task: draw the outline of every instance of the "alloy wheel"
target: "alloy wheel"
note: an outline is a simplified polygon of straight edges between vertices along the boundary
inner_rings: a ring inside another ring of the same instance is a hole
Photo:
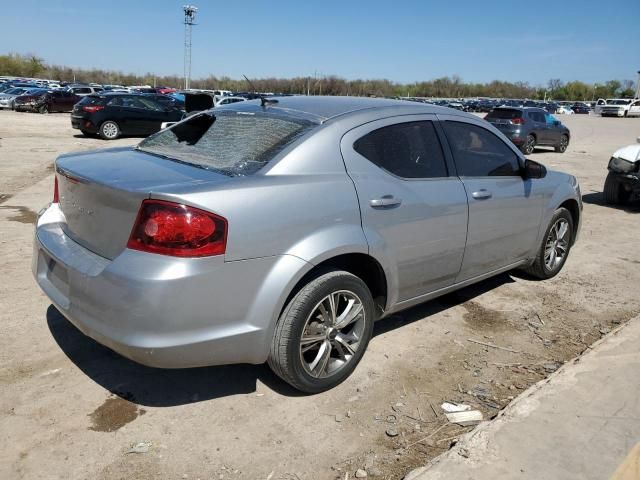
[[[559,149],[560,152],[565,152],[568,146],[568,140],[567,136],[563,135],[560,140]]]
[[[105,136],[106,137],[112,139],[117,137],[118,133],[118,129],[117,125],[112,122],[106,122],[102,127],[102,131]]]
[[[324,378],[332,375],[343,369],[353,358],[360,345],[365,327],[365,311],[362,300],[353,292],[346,290],[341,290],[329,294],[316,305],[307,319],[302,331],[300,342],[300,356],[305,372],[315,378]]]
[[[525,150],[525,154],[529,154],[533,153],[535,147],[535,143],[536,143],[535,139],[533,136],[529,135],[526,139]]]
[[[544,261],[545,265],[548,270],[553,271],[561,265],[567,254],[569,246],[569,222],[563,218],[559,218],[554,224],[550,230],[545,244]]]

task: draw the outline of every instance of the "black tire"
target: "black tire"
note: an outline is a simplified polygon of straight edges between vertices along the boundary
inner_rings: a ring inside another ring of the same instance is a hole
[[[605,180],[603,196],[606,204],[615,205],[625,204],[629,199],[631,195],[631,192],[627,191],[614,173],[609,172]]]
[[[569,138],[568,136],[563,134],[561,137],[560,142],[555,148],[555,151],[559,153],[563,153],[566,151],[569,144]]]
[[[114,140],[120,137],[121,133],[118,125],[115,121],[107,120],[101,124],[100,129],[99,127],[98,133],[101,138],[105,140]]]
[[[345,380],[354,370],[361,359],[372,335],[375,311],[374,304],[371,294],[365,283],[358,277],[345,271],[329,271],[320,274],[305,285],[287,304],[278,321],[272,343],[268,363],[273,372],[296,389],[306,393],[318,393],[333,388]],[[307,321],[322,301],[331,294],[340,291],[346,291],[356,295],[362,302],[364,316],[358,321],[363,321],[357,348],[350,359],[334,373],[320,379],[309,374],[303,364],[301,349],[301,341]]]
[[[49,113],[49,109],[47,105],[45,105],[47,104],[43,105],[38,109],[39,113],[43,114],[47,114]]]
[[[521,150],[525,155],[529,155],[532,154],[535,148],[536,143],[536,139],[534,135],[528,134],[526,138],[524,143],[521,148]]]
[[[541,244],[536,255],[535,259],[532,264],[520,269],[524,272],[538,279],[548,279],[553,277],[561,271],[569,255],[573,243],[574,229],[574,221],[570,212],[565,208],[562,207],[557,209],[552,217],[546,230]],[[552,229],[560,219],[568,221],[566,253],[559,263],[550,269],[545,263],[545,249]]]

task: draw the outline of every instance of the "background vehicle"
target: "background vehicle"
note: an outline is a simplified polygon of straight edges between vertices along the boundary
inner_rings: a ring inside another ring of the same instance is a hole
[[[44,93],[38,91],[33,97],[27,100],[25,96],[19,97],[26,99],[18,102],[21,110],[26,110],[35,111],[40,113],[59,112],[70,112],[73,108],[74,104],[78,102],[81,98],[69,91],[63,90],[45,90]]]
[[[84,96],[96,93],[100,93],[104,90],[102,87],[98,87],[86,85],[71,85],[66,88],[73,93],[78,96]]]
[[[301,391],[317,392],[331,388],[348,377],[364,354],[377,319],[496,274],[520,267],[540,278],[551,278],[562,269],[580,226],[581,199],[576,179],[527,159],[494,127],[473,115],[413,102],[347,97],[283,97],[264,103],[259,100],[238,103],[198,114],[143,141],[137,148],[120,148],[60,156],[56,162],[56,201],[38,218],[33,266],[35,278],[59,310],[84,333],[135,361],[160,367],[186,367],[227,363],[269,363],[274,372]]]
[[[559,114],[572,114],[576,113],[572,110],[572,108],[566,105],[559,105],[556,110],[556,113]]]
[[[640,99],[607,99],[605,103],[600,102],[605,102],[603,99],[599,99],[596,108],[596,113],[599,113],[603,116],[614,116],[618,117],[635,116],[640,116]]]
[[[247,101],[247,99],[243,97],[235,96],[225,96],[227,97],[222,97],[215,101],[215,106],[229,105],[229,104]]]
[[[14,109],[14,102],[17,97],[27,92],[30,88],[20,87],[13,87],[6,90],[0,94],[0,109]]]
[[[80,130],[84,135],[97,134],[107,140],[115,139],[122,135],[147,135],[159,131],[163,122],[173,122],[181,120],[184,113],[177,103],[167,96],[139,94],[106,93],[106,94],[86,96],[75,105],[72,111],[71,120],[72,127]]]
[[[575,114],[590,114],[591,112],[591,108],[587,105],[583,103],[576,103],[571,106],[571,108]]]
[[[509,107],[498,107],[490,112],[485,119],[497,128],[526,154],[531,154],[536,146],[553,146],[556,152],[563,153],[567,149],[570,139],[570,130],[550,114],[543,109],[526,107],[519,108]]]
[[[14,100],[14,110],[19,112],[20,111],[35,111],[37,103],[41,102],[43,96],[47,94],[48,91],[45,89],[38,88],[34,89],[30,89],[18,96]]]
[[[604,188],[604,199],[606,203],[615,205],[627,203],[636,199],[640,198],[640,137],[638,137],[636,144],[624,147],[614,152],[608,164],[608,174],[605,181]]]

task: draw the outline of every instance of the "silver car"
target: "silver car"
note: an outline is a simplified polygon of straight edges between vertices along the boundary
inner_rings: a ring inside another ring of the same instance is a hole
[[[27,92],[33,88],[18,87],[14,87],[9,89],[4,92],[0,93],[0,109],[14,109],[15,99],[19,96]]]
[[[580,190],[575,177],[550,170],[525,158],[494,126],[475,116],[446,108],[402,101],[345,97],[283,97],[242,102],[197,114],[142,141],[138,146],[62,155],[56,161],[54,201],[38,217],[32,266],[36,280],[62,314],[87,335],[130,359],[151,366],[173,368],[235,363],[268,363],[279,376],[302,392],[319,392],[333,387],[349,376],[365,353],[375,320],[516,267],[538,278],[550,278],[560,271],[578,234],[582,210]]]

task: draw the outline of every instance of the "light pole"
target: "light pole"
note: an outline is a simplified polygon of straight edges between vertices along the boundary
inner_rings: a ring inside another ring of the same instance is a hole
[[[195,20],[198,9],[196,6],[190,5],[183,5],[184,17],[185,32],[184,43],[184,87],[186,91],[190,88],[191,66],[192,33],[192,26],[195,25]]]
[[[638,77],[636,90],[634,98],[638,99],[639,97],[640,99],[640,71],[638,71]]]

